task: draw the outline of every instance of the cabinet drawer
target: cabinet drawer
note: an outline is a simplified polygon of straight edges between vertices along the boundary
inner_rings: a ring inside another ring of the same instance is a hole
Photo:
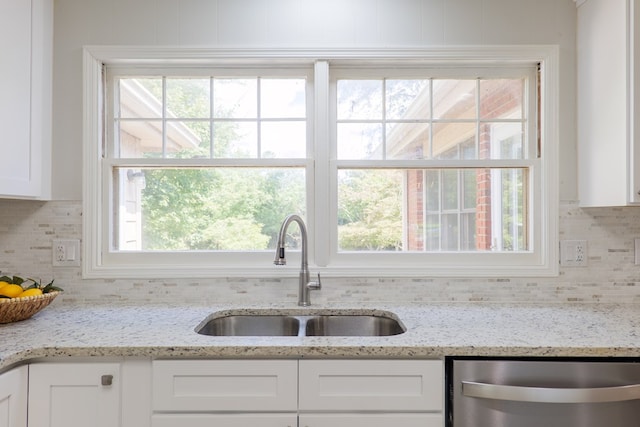
[[[297,427],[297,414],[257,414],[165,414],[152,416],[151,427],[210,427],[214,426],[235,427]]]
[[[428,413],[406,413],[384,414],[369,414],[359,413],[357,414],[310,414],[300,415],[299,420],[299,427],[355,427],[359,426],[374,427],[442,427],[444,423],[442,414]]]
[[[443,411],[443,361],[428,360],[301,360],[299,367],[300,385],[299,406],[300,410],[345,410],[354,411],[358,410],[393,411]]]
[[[294,411],[297,407],[297,361],[293,360],[161,360],[153,362],[153,401],[152,406],[154,411]]]

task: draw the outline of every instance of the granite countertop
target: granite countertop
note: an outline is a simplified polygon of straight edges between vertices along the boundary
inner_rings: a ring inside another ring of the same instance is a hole
[[[295,305],[235,306],[120,306],[101,305],[79,306],[56,302],[30,319],[0,326],[0,370],[35,358],[50,357],[120,357],[187,358],[215,357],[314,358],[440,358],[451,355],[468,356],[640,357],[640,306],[587,304],[565,305],[446,304],[376,305],[374,311],[384,310],[395,313],[408,330],[401,335],[382,337],[214,337],[196,334],[194,328],[214,312],[293,312],[301,315],[353,309],[370,310],[372,305],[299,308]]]

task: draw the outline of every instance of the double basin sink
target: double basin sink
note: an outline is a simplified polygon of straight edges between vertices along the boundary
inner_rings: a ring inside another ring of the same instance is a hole
[[[259,314],[243,314],[239,313],[218,315],[214,314],[205,320],[196,328],[196,332],[203,335],[216,336],[389,336],[402,334],[407,330],[402,323],[391,313],[353,313],[341,314],[327,313],[308,314],[281,313],[275,314],[266,312]]]

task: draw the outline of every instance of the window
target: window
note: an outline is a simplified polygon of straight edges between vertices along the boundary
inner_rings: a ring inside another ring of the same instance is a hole
[[[278,229],[286,214],[297,213],[308,223],[310,265],[334,276],[457,276],[556,275],[556,185],[555,93],[557,52],[551,48],[524,48],[517,53],[498,48],[441,54],[419,51],[390,52],[357,52],[333,57],[330,52],[306,52],[293,55],[277,52],[209,51],[195,58],[179,49],[158,49],[153,60],[145,49],[112,50],[93,47],[85,49],[86,166],[84,275],[88,277],[200,277],[231,275],[267,277],[297,274],[300,260],[291,255],[287,269],[272,266]],[[300,238],[294,230],[290,237],[292,249]]]
[[[295,75],[280,69],[276,75],[269,75],[270,69],[250,76],[242,70],[224,70],[220,75],[194,76],[193,70],[153,70],[142,74],[134,69],[109,69],[106,92],[114,98],[108,102],[108,130],[107,145],[113,161],[113,223],[115,231],[111,245],[114,251],[253,251],[274,249],[281,212],[296,212],[304,216],[306,212],[307,139],[307,70],[299,70]]]

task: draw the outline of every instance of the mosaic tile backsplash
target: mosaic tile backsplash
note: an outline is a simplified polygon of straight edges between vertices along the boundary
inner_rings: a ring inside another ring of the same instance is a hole
[[[324,278],[322,291],[313,293],[313,301],[316,305],[353,302],[392,303],[415,302],[460,302],[613,303],[640,303],[640,266],[634,265],[634,238],[640,238],[640,207],[610,208],[580,208],[576,203],[564,202],[560,208],[560,239],[579,239],[588,241],[588,267],[560,267],[560,276],[551,278],[489,278],[473,279],[413,278],[355,279]],[[233,304],[295,301],[297,297],[297,279],[249,279],[238,277],[201,280],[82,280],[80,267],[52,267],[52,239],[82,239],[82,202],[48,202],[0,200],[0,269],[3,274],[38,277],[45,281],[52,279],[66,290],[61,299],[66,303],[95,303],[200,304],[228,302]]]

